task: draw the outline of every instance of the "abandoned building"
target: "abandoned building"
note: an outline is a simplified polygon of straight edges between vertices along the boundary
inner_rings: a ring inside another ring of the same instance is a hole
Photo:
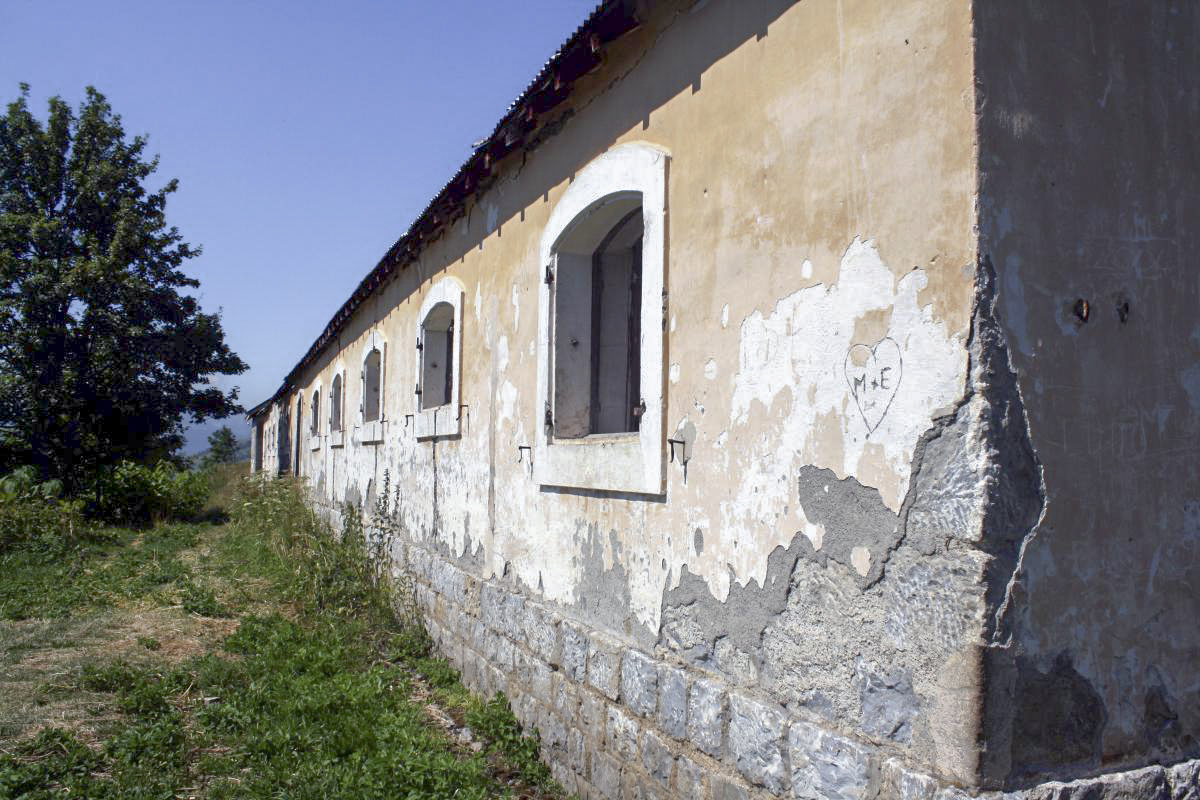
[[[486,139],[338,310],[273,396],[251,411],[255,472],[298,475],[333,519],[348,503],[363,508],[396,568],[410,572],[433,641],[475,691],[503,691],[566,789],[588,798],[1196,798],[1200,743],[1200,174],[1200,3],[1121,0],[895,0],[605,0],[549,61]]]

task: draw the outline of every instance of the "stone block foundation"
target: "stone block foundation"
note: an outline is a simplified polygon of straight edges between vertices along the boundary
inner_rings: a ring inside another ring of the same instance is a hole
[[[1018,800],[1200,800],[1200,760],[1117,773],[1068,783],[1049,783],[1016,792],[971,794],[922,774],[866,744],[799,717],[769,699],[726,684],[716,676],[627,646],[611,634],[591,629],[498,582],[481,579],[422,546],[395,541],[391,552],[412,580],[416,601],[437,650],[460,672],[465,686],[486,697],[503,692],[526,732],[539,732],[542,756],[566,791],[583,799],[652,800],[763,800],[777,797],[814,800],[964,800],[972,797]]]

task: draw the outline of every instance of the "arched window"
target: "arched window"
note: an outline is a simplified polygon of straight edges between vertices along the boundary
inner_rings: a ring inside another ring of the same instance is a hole
[[[648,145],[632,143],[612,148],[578,171],[554,208],[542,236],[538,266],[539,296],[537,426],[534,471],[537,482],[547,485],[658,494],[665,490],[664,367],[667,153]]]
[[[436,304],[426,316],[422,324],[421,341],[421,367],[422,371],[420,405],[422,410],[447,405],[450,401],[454,361],[454,309],[450,304],[442,302]]]
[[[416,434],[418,438],[458,435],[461,431],[462,311],[463,286],[456,278],[446,277],[434,284],[427,293],[418,315],[416,335],[418,352],[416,382],[417,401]]]
[[[642,414],[640,381],[641,302],[643,221],[641,194],[633,193],[608,196],[583,214],[563,235],[555,248],[554,341],[554,390],[553,437],[577,438],[590,435],[637,432]]]
[[[378,421],[380,417],[381,401],[382,352],[375,347],[368,353],[363,366],[363,384],[364,388],[363,403],[363,416],[364,422],[371,422]]]
[[[319,436],[321,432],[320,419],[320,388],[315,388],[312,394],[310,415],[311,413],[310,428],[310,432],[312,436]]]
[[[342,429],[342,409],[343,405],[342,388],[342,375],[340,372],[334,376],[331,386],[330,397],[330,432],[340,432]]]
[[[383,441],[383,427],[386,421],[386,343],[382,335],[376,331],[372,331],[369,335],[362,351],[360,419],[363,425],[357,439],[362,443],[377,443]]]

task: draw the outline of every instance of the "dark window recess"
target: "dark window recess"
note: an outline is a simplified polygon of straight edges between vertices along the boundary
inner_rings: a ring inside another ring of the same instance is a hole
[[[297,399],[296,411],[294,473],[298,477],[302,476],[301,463],[301,448],[303,417],[303,398],[301,394]]]
[[[422,410],[446,405],[451,402],[454,364],[454,307],[448,303],[437,303],[430,311],[422,324],[422,341],[420,347],[421,368],[420,405]]]
[[[640,206],[622,220],[607,236],[592,258],[592,343],[590,383],[591,387],[591,433],[633,432],[638,430],[640,413],[636,410],[640,402],[640,331],[642,260],[641,256],[642,221]]]
[[[289,409],[285,406],[281,413],[276,434],[276,439],[278,466],[278,473],[282,475],[289,473],[291,469],[290,454],[291,456],[290,433],[291,426]]]
[[[637,432],[642,411],[640,379],[643,216],[640,194],[631,193],[611,196],[579,216],[556,246],[554,257],[552,321],[554,343],[552,379],[553,435],[560,438],[578,438],[586,435]]]
[[[340,431],[342,418],[342,376],[339,374],[334,377],[331,389],[330,404],[330,431]]]
[[[377,421],[380,416],[381,365],[381,354],[379,349],[373,349],[367,356],[364,366],[364,379],[363,418],[365,422]]]

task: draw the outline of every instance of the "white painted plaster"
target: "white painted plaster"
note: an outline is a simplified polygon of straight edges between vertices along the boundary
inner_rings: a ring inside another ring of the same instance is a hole
[[[959,335],[948,334],[945,322],[933,319],[932,306],[918,304],[918,295],[928,282],[924,269],[910,270],[898,282],[872,242],[855,239],[841,260],[837,284],[804,288],[780,300],[769,317],[755,311],[742,322],[738,373],[735,377],[730,423],[745,428],[783,399],[784,407],[778,429],[754,443],[755,462],[762,464],[765,475],[793,474],[796,466],[807,463],[833,470],[839,477],[858,476],[867,451],[880,451],[891,481],[863,481],[879,488],[888,507],[897,512],[908,485],[911,459],[919,436],[930,426],[934,413],[962,396],[967,356]],[[857,344],[872,348],[879,343],[853,341],[855,320],[876,311],[891,311],[885,339],[893,340],[902,360],[902,372],[889,405],[874,418],[865,419],[847,381],[846,356]],[[761,478],[748,471],[736,499],[727,504],[726,524],[741,527],[750,522],[754,508],[764,503]],[[818,446],[811,438],[819,416],[834,415],[841,447]]]
[[[807,537],[816,551],[820,551],[823,545],[823,540],[825,532],[824,526],[820,524],[815,524],[806,522],[802,529],[803,534]]]

